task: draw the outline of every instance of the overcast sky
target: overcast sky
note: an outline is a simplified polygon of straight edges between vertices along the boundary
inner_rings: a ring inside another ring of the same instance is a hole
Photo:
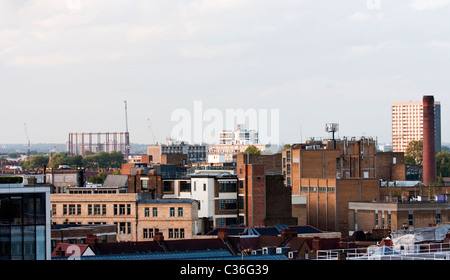
[[[376,136],[380,142],[391,142],[391,103],[399,101],[420,101],[424,95],[433,95],[442,105],[442,142],[450,142],[448,106],[450,102],[450,0],[350,0],[346,1],[320,0],[132,0],[0,0],[0,143],[26,143],[25,122],[31,143],[66,143],[69,132],[121,132],[126,130],[124,100],[127,100],[130,141],[136,143],[153,143],[147,120],[151,120],[153,131],[157,141],[164,142],[178,122],[171,120],[172,114],[181,108],[194,113],[194,101],[201,101],[203,111],[216,108],[225,115],[226,109],[266,110],[279,109],[279,143],[293,143],[312,137],[328,136],[324,129],[326,123],[340,123],[339,136]]]

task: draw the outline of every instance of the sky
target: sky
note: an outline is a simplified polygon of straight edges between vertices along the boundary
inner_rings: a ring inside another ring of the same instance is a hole
[[[207,115],[226,118],[227,110],[267,112],[267,119],[257,115],[259,124],[268,126],[267,135],[277,136],[278,143],[297,143],[312,137],[330,137],[325,131],[325,123],[339,123],[338,137],[372,137],[383,143],[391,142],[391,106],[393,102],[420,101],[424,95],[433,95],[442,105],[442,142],[450,142],[448,104],[450,104],[450,0],[353,0],[343,1],[319,0],[102,0],[0,0],[0,144],[27,143],[27,133],[31,143],[66,143],[70,132],[124,132],[128,126],[131,143],[149,144],[166,141],[180,125],[192,132],[188,140],[198,136],[195,126],[204,130],[214,122]]]

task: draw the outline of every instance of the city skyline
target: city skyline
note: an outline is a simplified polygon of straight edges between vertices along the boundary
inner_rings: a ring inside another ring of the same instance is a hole
[[[340,129],[337,136],[376,137],[380,143],[391,143],[391,105],[395,102],[420,101],[424,95],[431,95],[442,104],[442,143],[450,142],[450,131],[446,130],[450,120],[445,107],[450,102],[449,85],[446,75],[450,36],[446,31],[450,1],[377,1],[355,0],[344,4],[331,1],[176,1],[77,1],[23,1],[0,1],[0,63],[1,91],[0,116],[0,144],[26,143],[25,122],[31,143],[66,143],[69,132],[122,132],[126,130],[124,99],[128,106],[127,117],[131,143],[152,144],[152,134],[147,124],[150,118],[156,141],[164,142],[177,122],[171,120],[172,113],[181,108],[193,113],[195,101],[202,101],[204,111],[213,109],[225,114],[227,109],[279,110],[279,143],[298,143],[312,137],[329,137],[324,128],[326,123],[339,123]]]

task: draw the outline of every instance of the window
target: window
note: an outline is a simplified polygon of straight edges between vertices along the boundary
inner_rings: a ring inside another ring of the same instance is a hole
[[[203,183],[203,191],[206,191],[206,183]]]
[[[237,200],[235,199],[220,199],[219,202],[219,210],[231,210],[236,209],[237,205]]]
[[[56,204],[52,204],[52,215],[56,215]]]
[[[92,215],[92,204],[88,204],[88,215]]]
[[[183,207],[178,207],[178,217],[183,217]]]
[[[158,215],[158,213],[157,209],[158,211],[157,207],[153,207],[152,210],[152,215],[153,217],[157,217]]]
[[[436,224],[437,224],[441,223],[441,214],[442,213],[438,212],[436,214]]]
[[[175,217],[175,208],[174,207],[170,207],[170,217]]]
[[[100,211],[101,208],[99,207],[101,207],[100,204],[94,204],[94,215],[100,215],[101,212]]]
[[[69,204],[69,215],[75,215],[75,204]]]
[[[144,210],[145,215],[144,213],[145,217],[149,217],[150,215],[150,208],[146,207]]]
[[[125,215],[125,204],[119,204],[119,215]]]
[[[77,215],[81,215],[81,204],[77,204]]]
[[[148,189],[148,180],[146,179],[141,179],[141,188],[145,190]]]
[[[408,216],[408,225],[410,226],[414,226],[414,215],[413,213],[409,213]]]
[[[67,204],[63,204],[63,215],[67,215]]]
[[[143,239],[148,239],[149,237],[148,233],[148,229],[146,228],[144,228],[143,231]]]
[[[235,181],[219,181],[219,192],[236,192],[237,190],[237,182]]]
[[[191,190],[191,183],[187,181],[180,181],[180,192],[190,192]]]
[[[102,204],[102,215],[106,215],[106,204]]]

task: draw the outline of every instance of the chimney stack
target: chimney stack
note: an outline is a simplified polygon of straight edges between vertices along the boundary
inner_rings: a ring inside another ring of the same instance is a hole
[[[424,96],[423,99],[423,184],[428,185],[436,182],[436,170],[435,147],[435,129],[434,96]]]

